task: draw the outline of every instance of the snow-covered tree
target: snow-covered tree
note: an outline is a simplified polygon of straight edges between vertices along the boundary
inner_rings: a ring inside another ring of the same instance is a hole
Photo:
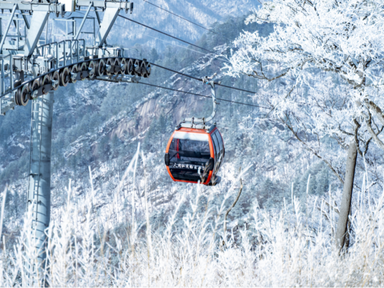
[[[345,1],[333,0],[277,0],[270,2],[264,2],[261,8],[247,18],[246,23],[274,23],[274,31],[266,37],[260,36],[258,32],[243,32],[235,42],[236,51],[231,55],[228,74],[235,76],[244,74],[264,81],[263,87],[256,96],[259,101],[269,105],[268,119],[273,119],[283,123],[301,143],[304,147],[326,163],[342,182],[344,181],[344,166],[338,153],[331,154],[330,138],[334,139],[345,150],[356,145],[358,153],[368,159],[367,163],[376,169],[379,162],[377,158],[377,148],[384,150],[384,143],[379,134],[383,131],[384,117],[382,110],[384,102],[380,95],[383,89],[383,79],[384,42],[383,31],[384,17],[382,0],[349,0]],[[368,152],[372,140],[377,144],[372,153]]]
[[[292,122],[310,124],[309,130],[320,137],[327,134],[334,138],[343,146],[347,146],[351,139],[355,138],[359,147],[359,154],[364,155],[371,138],[384,150],[384,143],[378,136],[382,128],[379,123],[384,124],[384,119],[381,109],[384,105],[380,95],[383,84],[383,72],[381,68],[384,58],[384,40],[383,33],[384,15],[382,9],[382,2],[377,0],[369,1],[336,1],[326,0],[310,1],[279,0],[263,3],[263,7],[248,17],[247,23],[274,23],[274,31],[266,37],[261,37],[258,32],[243,32],[235,42],[237,49],[230,59],[229,74],[234,75],[244,74],[270,82],[278,80],[283,91],[272,91],[265,95],[275,115],[289,127],[293,129],[297,128]],[[317,152],[321,155],[321,151],[312,151]]]

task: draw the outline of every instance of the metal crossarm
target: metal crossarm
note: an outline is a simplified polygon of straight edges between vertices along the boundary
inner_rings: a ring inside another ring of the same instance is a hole
[[[11,26],[13,18],[15,14],[17,8],[17,4],[14,4],[12,10],[11,15],[8,22],[5,32],[5,34],[4,34],[0,44],[0,52],[2,53],[3,46],[6,38],[7,33],[8,34],[10,26]]]
[[[79,7],[87,7],[91,4],[96,8],[106,9],[107,8],[115,8],[124,9],[126,13],[129,10],[133,11],[133,2],[127,1],[110,1],[98,0],[94,1],[86,0],[77,0],[76,2],[76,6]]]
[[[76,40],[77,40],[86,21],[89,13],[93,5],[93,3],[90,3],[88,8],[84,16],[79,28],[75,37],[73,38]]]
[[[8,0],[4,1],[0,1],[0,9],[6,10],[8,9],[9,10],[13,9],[14,5],[17,5],[19,10],[22,11],[34,12],[39,11],[46,11],[58,14],[64,14],[65,10],[65,5],[60,3],[54,2],[53,3],[43,2],[28,1],[20,0]]]

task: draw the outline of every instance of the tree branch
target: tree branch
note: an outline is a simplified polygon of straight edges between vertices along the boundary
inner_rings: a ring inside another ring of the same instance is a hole
[[[375,113],[375,114],[379,119],[383,126],[384,124],[384,116],[382,111],[374,102],[370,101],[368,102],[369,108],[371,108]]]
[[[367,126],[368,130],[376,144],[383,150],[384,150],[384,143],[379,139],[377,135],[374,131],[371,124],[372,122],[371,114],[369,110],[368,111],[368,115],[369,115],[367,120],[366,121]],[[380,134],[380,131],[379,132]]]
[[[293,134],[297,140],[303,144],[305,149],[313,154],[325,163],[326,163],[333,173],[335,174],[342,184],[344,184],[344,182],[340,175],[339,174],[328,161],[321,156],[315,151],[310,147],[308,145],[305,141],[302,140],[294,130],[292,126],[287,123],[284,119],[280,118],[280,119],[287,127]]]
[[[227,223],[227,217],[230,212],[236,204],[239,199],[240,196],[242,192],[243,186],[242,180],[240,177],[240,183],[241,185],[237,196],[235,200],[231,206],[226,212],[224,218],[224,235],[225,235],[227,227],[226,221]]]
[[[253,70],[253,74],[245,74],[248,76],[263,80],[267,80],[267,81],[271,82],[285,76],[290,70],[292,68],[289,68],[284,72],[283,73],[272,78],[268,78],[264,73],[263,69],[262,64],[261,62],[255,59],[252,60],[258,64],[259,64],[260,68],[260,73],[255,70]]]

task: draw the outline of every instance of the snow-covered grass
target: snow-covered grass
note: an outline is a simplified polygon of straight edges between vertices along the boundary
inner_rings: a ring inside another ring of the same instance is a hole
[[[288,286],[376,286],[384,284],[383,255],[384,213],[383,204],[384,194],[375,202],[360,201],[352,216],[352,233],[351,246],[347,253],[337,254],[333,238],[337,209],[329,209],[330,200],[309,197],[302,207],[297,199],[287,199],[283,210],[271,212],[255,207],[244,226],[229,225],[230,229],[224,235],[223,226],[224,215],[231,204],[231,194],[227,194],[220,206],[214,203],[212,189],[195,186],[193,199],[181,197],[170,215],[159,229],[152,225],[146,202],[144,221],[124,222],[117,227],[95,216],[92,190],[83,207],[75,206],[71,201],[71,189],[69,185],[67,203],[61,212],[61,222],[52,223],[46,232],[48,236],[47,249],[48,263],[43,271],[36,269],[38,251],[29,247],[34,247],[31,235],[28,231],[31,226],[31,217],[26,216],[25,224],[16,246],[10,247],[4,246],[0,259],[0,283],[2,287],[21,286],[28,287],[41,285],[42,273],[50,287],[91,287],[95,286],[140,287],[207,286],[211,287]],[[189,213],[180,213],[185,204],[190,206]]]
[[[225,211],[225,205],[218,207],[209,207],[209,202],[205,205],[207,209],[198,209],[198,198],[193,204],[192,213],[184,218],[184,228],[180,231],[174,231],[174,226],[177,216],[177,207],[169,219],[163,232],[147,231],[146,227],[132,231],[132,227],[128,226],[123,229],[113,229],[106,223],[98,223],[92,220],[92,206],[88,205],[88,210],[84,222],[79,221],[79,213],[69,202],[63,212],[63,221],[52,225],[47,231],[48,236],[48,264],[45,271],[40,273],[33,267],[37,256],[36,251],[30,250],[26,244],[33,241],[26,232],[30,222],[26,220],[24,229],[15,247],[7,247],[1,254],[0,267],[1,287],[37,287],[40,276],[45,273],[46,281],[53,287],[313,287],[376,287],[384,285],[383,252],[384,215],[383,196],[375,205],[362,207],[353,214],[353,245],[346,254],[339,256],[332,241],[330,223],[315,210],[311,210],[308,218],[302,213],[298,202],[294,202],[290,207],[272,215],[265,211],[255,208],[247,230],[243,229],[229,237],[227,242],[223,243],[221,217]],[[323,202],[318,201],[320,205],[312,207],[319,207],[326,213]],[[198,197],[209,197],[198,193]]]

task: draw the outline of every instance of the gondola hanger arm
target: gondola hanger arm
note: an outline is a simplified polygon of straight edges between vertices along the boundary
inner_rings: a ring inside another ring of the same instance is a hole
[[[208,117],[196,118],[197,117],[185,118],[184,120],[178,127],[192,128],[201,129],[206,129],[206,125],[215,117],[216,109],[216,104],[218,104],[216,101],[216,85],[214,84],[219,84],[220,82],[212,80],[214,79],[214,78],[217,74],[216,73],[211,76],[205,76],[201,78],[201,81],[205,84],[206,84],[210,85],[211,89],[211,93],[213,108],[212,114]]]
[[[216,98],[216,89],[215,84],[220,84],[220,82],[216,81],[216,82],[213,80],[217,73],[215,73],[211,76],[206,76],[202,78],[202,82],[211,86],[211,93],[213,106],[213,110],[211,115],[207,118],[203,118],[204,122],[209,122],[215,117],[216,109],[216,103],[217,105]]]

